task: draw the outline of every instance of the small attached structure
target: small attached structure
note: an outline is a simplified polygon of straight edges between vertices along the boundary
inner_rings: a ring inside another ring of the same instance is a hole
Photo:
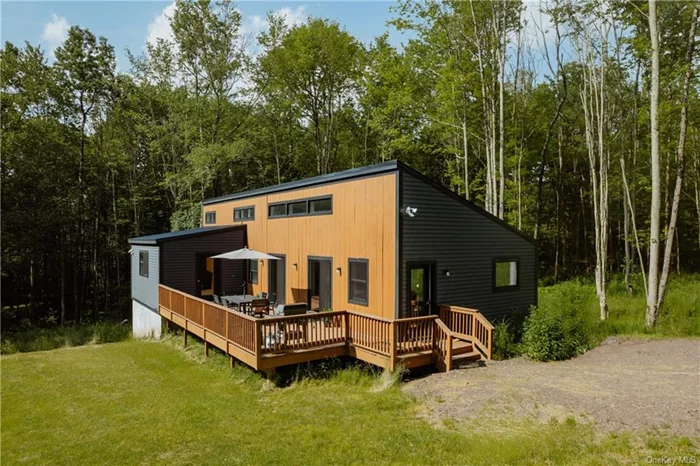
[[[210,256],[245,247],[245,228],[234,226],[214,226],[139,237],[130,239],[131,251],[131,289],[133,334],[137,337],[160,337],[162,324],[158,309],[158,286],[162,284],[196,296],[206,296],[216,294],[239,294],[245,280],[245,264],[238,261],[226,261],[212,260]]]

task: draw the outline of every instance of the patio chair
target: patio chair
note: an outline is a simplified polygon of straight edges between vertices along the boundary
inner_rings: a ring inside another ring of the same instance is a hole
[[[214,294],[213,297],[214,302],[219,305],[221,305],[223,304],[221,298],[217,295]]]
[[[305,341],[307,338],[307,323],[289,322],[280,323],[280,329],[284,334],[285,341],[296,340],[300,339]],[[305,315],[308,310],[308,305],[305,303],[295,303],[293,304],[287,304],[281,305],[283,309],[281,314],[284,316],[294,316]]]
[[[266,299],[253,299],[250,305],[251,313],[256,317],[262,317],[268,313],[269,301]]]

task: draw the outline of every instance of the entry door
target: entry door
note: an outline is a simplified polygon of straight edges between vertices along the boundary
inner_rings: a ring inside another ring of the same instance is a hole
[[[286,260],[284,255],[272,254],[280,258],[280,260],[268,260],[269,279],[268,282],[268,297],[271,303],[281,304],[285,304],[286,288]]]
[[[215,254],[196,254],[196,285],[197,295],[201,297],[210,297],[214,294],[218,294],[219,288],[217,281],[218,273],[218,261],[209,257]]]
[[[332,262],[330,258],[321,258],[315,257],[309,259],[309,278],[308,282],[309,294],[309,308],[313,310],[316,309],[332,309]]]
[[[409,263],[407,280],[408,288],[408,317],[424,316],[434,314],[436,298],[436,290],[434,276],[434,264],[430,263]]]

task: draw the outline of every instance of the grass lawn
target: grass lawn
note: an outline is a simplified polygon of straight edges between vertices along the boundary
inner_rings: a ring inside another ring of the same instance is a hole
[[[328,377],[297,382],[286,388],[274,388],[244,366],[227,369],[225,358],[218,353],[204,361],[198,344],[183,352],[177,339],[159,343],[134,341],[2,356],[1,428],[2,434],[2,464],[256,464],[534,464],[590,464],[643,463],[646,457],[689,455],[696,451],[694,441],[662,435],[605,434],[588,425],[567,422],[542,424],[532,420],[511,419],[508,423],[483,421],[469,426],[456,421],[433,427],[418,415],[421,407],[397,386],[382,387],[381,378],[356,369],[339,370]]]

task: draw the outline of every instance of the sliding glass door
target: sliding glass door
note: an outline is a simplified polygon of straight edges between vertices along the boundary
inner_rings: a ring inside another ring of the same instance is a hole
[[[324,309],[332,309],[332,260],[328,257],[309,257],[308,280],[308,287],[309,307],[311,310]]]

